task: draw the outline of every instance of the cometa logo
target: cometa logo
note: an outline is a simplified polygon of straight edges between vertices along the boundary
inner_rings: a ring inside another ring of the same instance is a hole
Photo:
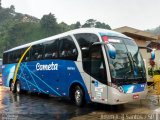
[[[53,70],[58,70],[58,64],[54,64],[53,62],[50,64],[45,65],[47,64],[44,65],[43,63],[43,65],[39,63],[36,64],[36,69],[37,71],[50,70],[48,71]]]

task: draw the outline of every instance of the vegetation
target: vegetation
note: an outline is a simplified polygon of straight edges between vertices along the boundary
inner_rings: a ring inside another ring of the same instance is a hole
[[[15,8],[13,5],[9,7],[11,8],[6,8],[0,7],[0,52],[0,58],[2,57],[2,53],[6,50],[22,44],[28,43],[36,40],[40,39],[57,34],[67,31],[75,29],[82,27],[94,27],[107,29],[111,29],[111,28],[108,24],[102,23],[93,19],[91,19],[87,20],[85,24],[83,26],[78,20],[76,23],[69,25],[68,24],[64,22],[58,23],[56,18],[54,14],[50,13],[47,15],[45,15],[40,19],[35,18],[35,17],[24,14],[18,13],[15,12]]]
[[[147,30],[145,30],[152,33],[156,35],[160,35],[160,26],[157,27],[153,29]]]

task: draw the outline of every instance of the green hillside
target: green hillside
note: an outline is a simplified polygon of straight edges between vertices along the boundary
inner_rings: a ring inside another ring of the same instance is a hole
[[[25,14],[15,12],[15,8],[13,5],[9,8],[6,8],[0,7],[0,58],[2,57],[2,53],[6,50],[22,44],[23,44],[40,39],[57,34],[74,29],[76,29],[82,27],[93,27],[100,28],[111,29],[111,28],[108,24],[102,23],[96,20],[92,19],[87,20],[85,24],[81,25],[80,21],[70,25],[69,25],[63,22],[59,23],[58,23],[56,18],[54,14],[50,13],[48,15],[44,15],[41,19]]]

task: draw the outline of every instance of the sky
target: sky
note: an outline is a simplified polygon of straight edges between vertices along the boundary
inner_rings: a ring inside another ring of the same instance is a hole
[[[160,9],[160,0],[1,0],[2,6],[6,8],[12,6],[10,5],[14,5],[15,7],[16,12],[27,14],[34,16],[40,19],[43,15],[51,13],[54,14],[60,24],[62,21],[68,24],[77,23],[75,22],[80,21],[83,25],[87,19],[96,19],[97,21],[104,22],[110,25],[112,29],[114,29],[120,27],[127,26],[142,30],[151,29],[160,26],[160,17],[159,13]]]

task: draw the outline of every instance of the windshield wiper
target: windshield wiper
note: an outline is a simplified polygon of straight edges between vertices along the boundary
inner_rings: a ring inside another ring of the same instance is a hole
[[[129,59],[131,59],[131,61],[133,73],[134,74],[135,69],[138,69],[138,73],[140,73],[141,77],[144,79],[143,71],[141,70],[140,69],[137,64],[135,60],[132,56],[130,52],[128,52],[129,54]]]
[[[131,68],[130,71],[126,72],[124,76],[125,82],[128,78],[128,75],[129,73],[133,73],[134,72],[133,69],[134,71],[133,66],[133,60],[130,52],[127,52],[127,54]]]

